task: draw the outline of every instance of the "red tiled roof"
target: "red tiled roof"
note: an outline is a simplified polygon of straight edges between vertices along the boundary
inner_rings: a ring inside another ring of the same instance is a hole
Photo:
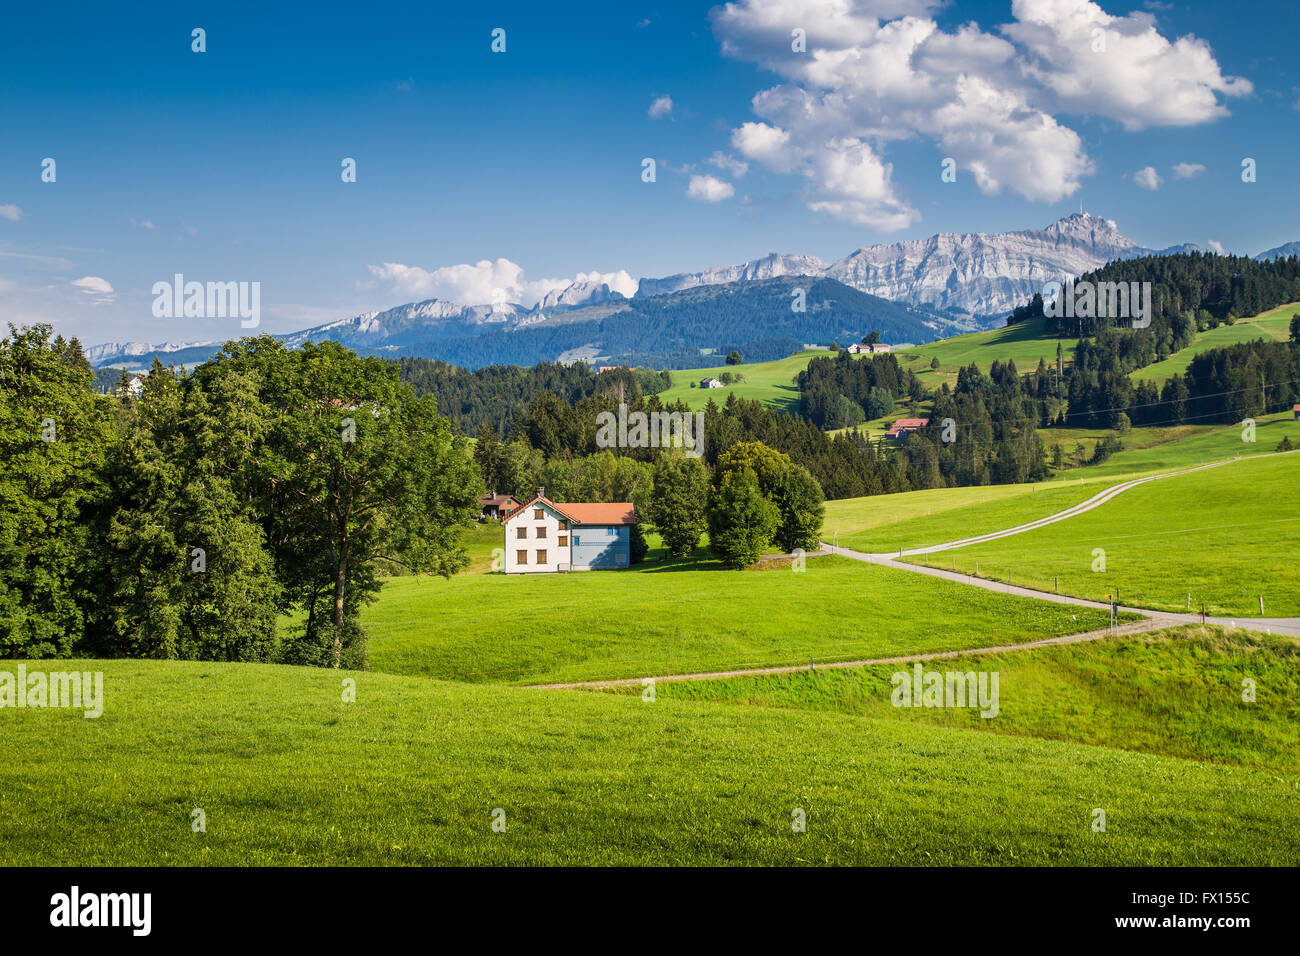
[[[929,418],[906,418],[898,420],[891,425],[887,431],[887,434],[895,434],[905,429],[918,429],[927,426],[929,422]]]
[[[534,504],[543,504],[576,525],[629,525],[637,523],[633,504],[629,502],[611,503],[566,503],[558,504],[542,496],[535,495],[515,509],[506,518],[507,522]]]
[[[575,524],[586,525],[629,525],[637,523],[633,504],[629,502],[617,503],[565,503],[559,506]]]

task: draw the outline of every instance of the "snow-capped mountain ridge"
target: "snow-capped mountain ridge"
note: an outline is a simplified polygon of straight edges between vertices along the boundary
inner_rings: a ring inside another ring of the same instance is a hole
[[[657,278],[641,278],[632,301],[605,282],[581,279],[549,292],[532,307],[511,303],[465,305],[435,298],[367,313],[279,336],[291,348],[310,340],[330,339],[371,354],[396,354],[419,346],[436,355],[438,343],[494,331],[510,332],[562,322],[596,321],[647,297],[668,295],[707,286],[747,283],[797,276],[834,279],[858,291],[924,311],[935,320],[928,323],[940,334],[991,326],[1042,288],[1045,283],[1083,274],[1114,260],[1205,250],[1191,243],[1157,250],[1140,246],[1121,232],[1116,221],[1082,212],[1061,218],[1041,229],[998,233],[941,233],[928,237],[862,247],[828,266],[815,256],[773,253],[739,264]],[[220,346],[216,342],[152,345],[134,342],[95,345],[85,351],[92,364],[104,365],[153,354]],[[1261,259],[1298,253],[1300,243],[1291,243],[1259,254]]]

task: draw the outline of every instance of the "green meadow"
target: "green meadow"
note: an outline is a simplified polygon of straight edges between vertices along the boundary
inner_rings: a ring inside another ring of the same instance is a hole
[[[658,699],[728,702],[732,704],[842,713],[1017,736],[1076,742],[1103,747],[1300,774],[1300,640],[1215,627],[1189,626],[1107,640],[924,662],[925,670],[999,672],[999,699],[997,716],[983,718],[978,708],[901,708],[891,705],[894,672],[912,672],[912,665],[885,665],[657,684]],[[1256,701],[1247,704],[1241,697],[1245,678],[1255,681]]]
[[[1051,365],[1055,364],[1057,343],[1061,344],[1064,361],[1071,362],[1077,339],[1057,339],[1046,332],[1044,319],[1032,319],[1016,325],[952,337],[924,345],[909,347],[898,355],[900,363],[916,372],[927,386],[933,388],[942,381],[955,382],[958,369],[974,363],[987,373],[993,361],[1013,360],[1021,373],[1032,371],[1041,359]],[[938,358],[940,366],[937,372],[931,371],[932,360]]]
[[[834,355],[829,350],[804,350],[786,358],[767,362],[671,371],[672,386],[658,395],[664,403],[683,401],[693,410],[703,410],[711,399],[720,407],[725,404],[729,394],[734,392],[738,397],[758,401],[782,410],[793,410],[799,403],[799,392],[794,380],[813,357]],[[727,372],[744,376],[745,381],[713,389],[700,389],[697,384],[706,377],[721,378],[722,374]]]
[[[1116,591],[1124,604],[1179,611],[1204,606],[1213,615],[1259,616],[1258,597],[1264,598],[1264,616],[1300,615],[1300,574],[1293,557],[1300,553],[1300,499],[1294,494],[1300,474],[1300,454],[1279,454],[1234,462],[1143,484],[1084,514],[1017,535],[931,556],[931,562],[970,573],[978,560],[980,576],[1051,591],[1058,579],[1060,592],[1100,601]],[[1104,552],[1104,571],[1100,569],[1098,549]],[[926,558],[908,557],[910,563],[925,563]]]
[[[786,564],[755,571],[727,571],[711,560],[643,563],[632,570],[555,575],[482,575],[451,578],[409,577],[389,579],[378,601],[364,611],[362,621],[370,636],[370,665],[377,671],[461,681],[542,684],[798,664],[814,661],[853,660],[935,650],[977,648],[1105,627],[1105,613],[1004,595],[837,557],[811,557],[800,574]]]
[[[1293,445],[1300,446],[1300,423],[1289,411],[1257,418],[1254,443],[1242,439],[1249,434],[1239,424],[1193,427],[1185,437],[1162,444],[1140,447],[1127,436],[1119,436],[1127,447],[1099,465],[1061,473],[1062,481],[1081,475],[1114,477],[1180,469],[1204,463],[1273,452],[1284,437],[1289,437]],[[1131,435],[1147,429],[1134,429]]]
[[[15,709],[2,713],[6,759],[0,762],[0,863],[7,865],[453,865],[457,864],[808,865],[1287,865],[1300,856],[1300,792],[1295,774],[886,718],[674,699],[449,683],[410,677],[248,664],[106,661],[104,715],[95,721],[64,710]],[[356,678],[356,701],[342,701],[343,677]],[[1106,810],[1106,833],[1091,830],[1096,808]],[[204,811],[205,833],[191,828],[196,808]],[[796,810],[805,814],[806,832],[795,832]]]
[[[1292,316],[1300,312],[1300,303],[1291,303],[1260,314],[1254,317],[1239,319],[1231,326],[1224,324],[1197,334],[1192,344],[1162,361],[1134,372],[1130,377],[1135,382],[1146,380],[1161,382],[1186,370],[1196,355],[1208,350],[1261,339],[1283,341],[1289,340],[1289,324]]]

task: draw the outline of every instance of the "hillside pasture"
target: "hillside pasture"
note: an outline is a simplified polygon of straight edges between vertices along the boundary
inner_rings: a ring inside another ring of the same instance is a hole
[[[338,672],[267,665],[142,661],[84,662],[105,675],[105,710],[98,720],[55,708],[11,710],[4,715],[5,750],[16,758],[0,761],[0,865],[124,866],[403,865],[1289,865],[1300,856],[1300,792],[1293,774],[883,718],[672,699],[458,684],[381,674],[355,673],[356,700],[343,702]],[[1106,810],[1107,832],[1092,831],[1093,809]],[[206,814],[205,833],[190,828],[196,807]],[[796,809],[806,814],[806,832],[794,832]]]
[[[1300,475],[1300,454],[1290,453],[1243,460],[1142,484],[1088,512],[1021,534],[924,557],[908,556],[909,563],[933,563],[971,574],[977,568],[980,577],[1051,591],[1057,585],[1062,593],[1099,601],[1116,592],[1125,604],[1177,611],[1199,610],[1203,601],[1209,615],[1251,617],[1260,615],[1259,598],[1264,600],[1263,616],[1300,616],[1300,571],[1293,558],[1300,553],[1300,499],[1294,494]]]

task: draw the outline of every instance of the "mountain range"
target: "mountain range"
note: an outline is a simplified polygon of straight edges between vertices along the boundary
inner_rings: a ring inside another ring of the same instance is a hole
[[[641,280],[631,300],[601,282],[581,281],[551,292],[532,307],[511,303],[466,305],[433,299],[351,317],[278,337],[291,347],[309,340],[333,339],[362,353],[396,357],[417,354],[471,367],[489,364],[603,358],[608,364],[657,363],[664,367],[698,366],[701,352],[736,347],[751,361],[808,341],[820,343],[877,329],[887,341],[914,342],[1001,325],[1007,314],[1051,281],[1076,276],[1115,260],[1206,250],[1188,243],[1157,250],[1141,246],[1122,234],[1114,221],[1080,212],[1040,229],[1000,233],[948,233],[861,248],[829,265],[812,256],[773,253],[742,264]],[[92,364],[140,367],[157,355],[166,363],[188,364],[201,361],[221,348],[219,341],[179,344],[106,343],[85,350]],[[1261,259],[1298,254],[1300,243],[1292,243],[1258,254]],[[802,312],[793,305],[801,294],[807,304]]]

